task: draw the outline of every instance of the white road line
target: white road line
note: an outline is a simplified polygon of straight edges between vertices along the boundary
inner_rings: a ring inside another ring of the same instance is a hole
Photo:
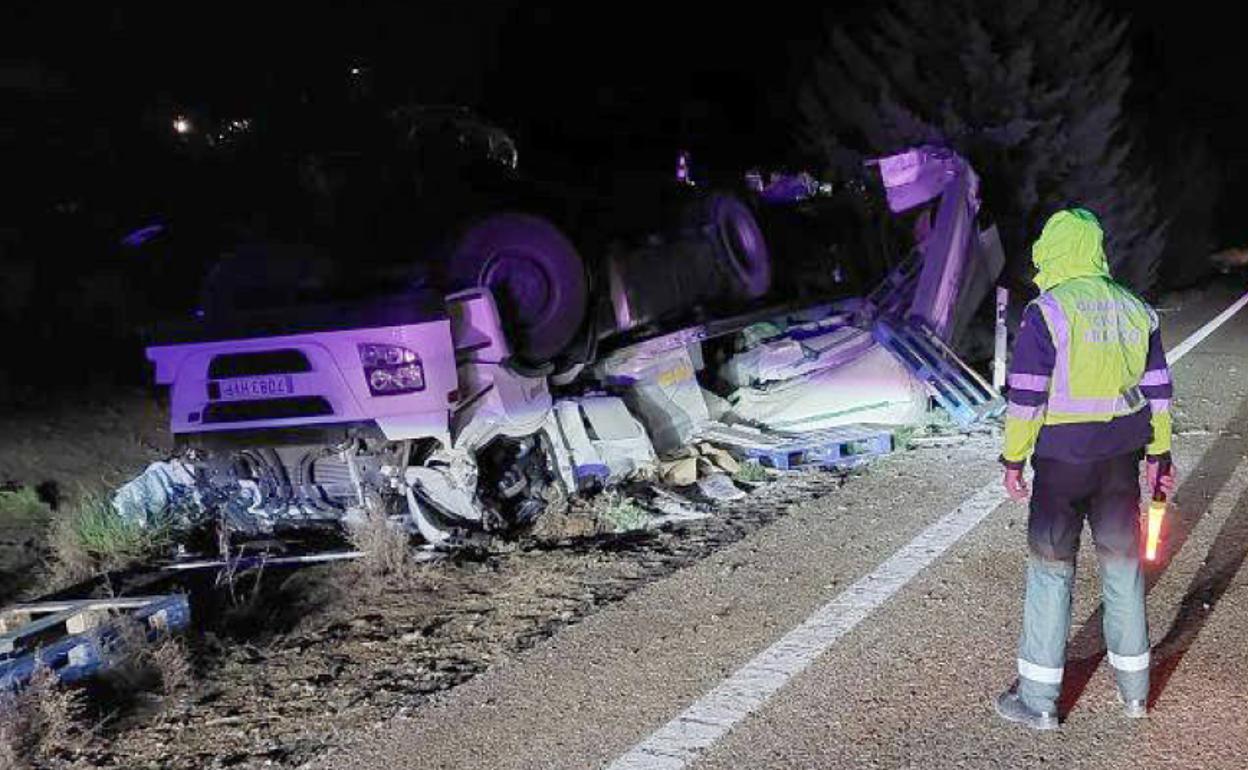
[[[606,770],[682,770],[729,732],[741,720],[761,708],[768,699],[846,634],[994,511],[1007,498],[1000,484],[995,482],[980,489],[956,509],[928,527],[879,566],[822,607],[786,635],[745,664],[731,676],[611,764]],[[1177,361],[1248,303],[1247,293],[1226,310],[1177,346],[1168,357],[1170,364]]]
[[[1248,292],[1228,308],[1195,332],[1168,353],[1168,361],[1171,365],[1179,360],[1248,303]]]
[[[958,508],[924,530],[915,539],[752,660],[662,728],[610,765],[608,770],[679,770],[716,742],[738,722],[759,708],[764,702],[838,640],[992,512],[1006,498],[1002,487],[995,483],[980,490]]]

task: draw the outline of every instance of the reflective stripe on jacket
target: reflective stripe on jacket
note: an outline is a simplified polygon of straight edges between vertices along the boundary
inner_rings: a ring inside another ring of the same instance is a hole
[[[1039,442],[1047,455],[1060,459],[1095,459],[1103,453],[1134,451],[1144,446],[1151,456],[1169,452],[1171,430],[1169,408],[1172,388],[1154,312],[1136,296],[1110,279],[1103,251],[1100,225],[1090,213],[1077,209],[1052,216],[1032,251],[1038,271],[1036,280],[1044,292],[1025,311],[1016,341],[1008,379],[1009,392],[1003,460],[1012,465],[1022,463],[1036,447],[1042,428],[1051,433]]]

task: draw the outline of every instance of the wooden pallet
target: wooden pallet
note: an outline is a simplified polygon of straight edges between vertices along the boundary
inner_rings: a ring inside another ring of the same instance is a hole
[[[142,623],[149,637],[185,627],[190,619],[189,605],[185,594],[158,596],[56,601],[16,605],[0,612],[0,692],[25,686],[38,667],[45,666],[54,672],[60,681],[73,681],[96,674],[110,665],[109,653],[120,643],[119,616]]]
[[[757,462],[761,465],[779,470],[791,470],[803,467],[848,468],[860,465],[871,459],[891,452],[893,448],[893,435],[887,430],[854,425],[796,434],[765,431],[750,428],[713,423],[699,433],[698,439],[723,447],[740,460]]]
[[[920,253],[916,249],[908,255],[887,274],[884,279],[867,297],[868,304],[881,316],[904,317],[909,311],[917,289],[922,263]]]
[[[985,419],[1001,414],[1006,406],[1004,400],[996,390],[977,373],[960,360],[952,350],[933,334],[918,323],[879,319],[873,328],[874,338],[892,353],[917,377],[924,382],[932,396],[959,426],[966,428]]]

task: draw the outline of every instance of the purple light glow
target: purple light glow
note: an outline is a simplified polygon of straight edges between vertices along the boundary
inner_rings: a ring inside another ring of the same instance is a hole
[[[121,243],[125,246],[135,248],[140,246],[164,232],[165,226],[162,224],[153,224],[131,232],[123,237]]]

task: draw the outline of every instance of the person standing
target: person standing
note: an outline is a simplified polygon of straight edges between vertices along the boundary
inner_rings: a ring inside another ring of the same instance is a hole
[[[1170,461],[1172,384],[1154,310],[1110,277],[1099,220],[1085,208],[1058,211],[1046,223],[1032,253],[1040,295],[1024,311],[1007,378],[1008,394],[1003,462],[1005,491],[1016,501],[1030,500],[1023,626],[1017,654],[1018,688],[999,695],[994,705],[1001,718],[1035,729],[1056,729],[1059,724],[1056,705],[1063,675],[1075,565],[1084,519],[1088,520],[1099,560],[1104,610],[1104,636],[1125,715],[1133,718],[1146,717],[1150,658],[1140,546],[1139,461],[1147,457],[1147,483],[1168,492],[1174,488],[1174,471]],[[1023,479],[1023,468],[1029,457],[1033,470],[1034,493]]]

